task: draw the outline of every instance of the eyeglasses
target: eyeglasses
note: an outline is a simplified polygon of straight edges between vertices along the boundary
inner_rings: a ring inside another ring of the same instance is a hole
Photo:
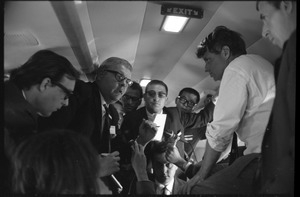
[[[53,84],[57,86],[62,89],[65,94],[64,100],[70,99],[68,98],[74,93],[61,84],[56,82],[52,81],[52,85]]]
[[[135,97],[128,95],[124,94],[126,95],[123,95],[122,99],[127,100],[133,100],[131,101],[136,102],[140,100],[142,98],[136,97]]]
[[[167,96],[166,93],[162,92],[157,92],[157,93],[154,91],[147,91],[146,94],[151,97],[152,97],[152,98],[156,96],[156,94],[157,94],[159,98],[165,98]]]
[[[111,73],[114,73],[115,75],[115,79],[119,82],[121,82],[125,80],[128,85],[129,86],[130,86],[134,83],[133,82],[132,80],[127,78],[122,74],[116,71],[110,70],[104,70]]]
[[[179,96],[177,98],[179,99],[180,103],[185,104],[187,104],[187,106],[192,108],[193,107],[197,104],[191,101],[189,101],[183,97]]]

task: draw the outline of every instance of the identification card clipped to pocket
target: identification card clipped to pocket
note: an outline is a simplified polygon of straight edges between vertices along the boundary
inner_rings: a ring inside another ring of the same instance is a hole
[[[116,127],[113,125],[111,125],[110,128],[110,134],[112,135],[116,135]]]

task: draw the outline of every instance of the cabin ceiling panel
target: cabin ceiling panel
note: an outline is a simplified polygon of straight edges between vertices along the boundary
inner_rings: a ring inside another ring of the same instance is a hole
[[[95,42],[99,58],[100,63],[109,57],[114,56],[122,57],[126,59],[132,63],[135,59],[135,56],[139,39],[145,8],[147,2],[143,1],[88,1],[87,6],[92,27]]]
[[[5,51],[4,49],[5,64],[4,66],[5,70],[10,70],[21,65],[34,53],[39,50],[44,49],[50,49],[58,53],[67,57],[76,68],[79,68],[79,64],[73,54],[66,36],[56,16],[50,3],[46,1],[33,1],[35,2],[27,1],[18,1],[14,2],[10,2],[6,5],[5,9],[4,26],[4,30],[5,34],[22,34],[23,32],[32,34],[39,42],[39,46],[12,46],[4,42]]]

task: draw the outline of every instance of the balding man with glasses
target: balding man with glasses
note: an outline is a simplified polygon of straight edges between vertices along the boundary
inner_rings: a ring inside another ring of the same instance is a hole
[[[115,151],[111,153],[111,134],[116,134],[119,116],[117,111],[112,104],[119,100],[125,93],[127,89],[134,82],[131,80],[132,66],[127,60],[116,57],[110,57],[103,62],[96,71],[96,78],[94,82],[86,82],[79,80],[76,81],[74,92],[69,101],[69,105],[60,111],[54,113],[51,117],[42,119],[40,121],[40,128],[44,129],[51,128],[68,128],[80,133],[89,138],[99,154],[107,153],[102,157],[100,158],[101,162],[100,172],[99,173],[100,177],[105,177],[114,173],[119,170],[119,152]],[[112,192],[114,192],[114,188],[107,184]]]

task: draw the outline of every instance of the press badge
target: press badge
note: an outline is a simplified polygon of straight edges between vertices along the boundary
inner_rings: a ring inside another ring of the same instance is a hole
[[[113,125],[111,125],[110,128],[110,134],[112,135],[116,135],[116,127]]]

